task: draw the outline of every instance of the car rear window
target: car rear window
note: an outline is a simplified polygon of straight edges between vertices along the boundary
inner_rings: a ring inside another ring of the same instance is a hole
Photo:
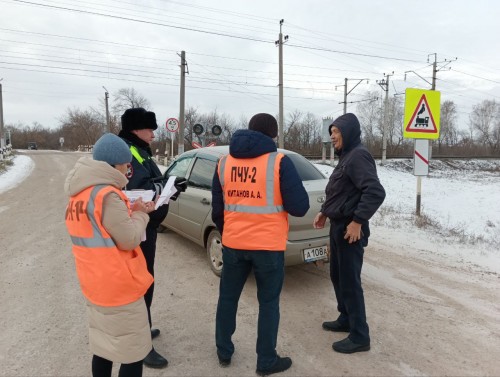
[[[309,161],[304,157],[298,154],[286,154],[290,158],[298,172],[299,175],[302,181],[307,181],[314,180],[325,179],[325,176]]]

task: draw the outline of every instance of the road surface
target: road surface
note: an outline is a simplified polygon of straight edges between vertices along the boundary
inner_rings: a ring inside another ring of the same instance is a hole
[[[322,321],[336,319],[336,305],[328,273],[328,265],[321,267],[310,265],[287,268],[284,288],[281,297],[281,320],[277,352],[293,358],[293,367],[279,376],[500,376],[500,277],[472,268],[451,266],[434,258],[424,258],[409,245],[394,245],[392,239],[378,239],[376,228],[365,254],[363,277],[368,317],[372,339],[371,352],[349,355],[334,353],[331,343],[341,339],[344,335],[321,330]],[[63,190],[64,179],[82,153],[67,153],[44,151],[25,151],[36,163],[33,173],[18,186],[0,195],[0,279],[1,289],[0,376],[90,376],[90,355],[88,349],[85,309],[75,274],[70,242],[64,225],[65,197]],[[154,324],[161,329],[161,336],[154,341],[156,349],[168,358],[170,365],[164,370],[144,369],[144,376],[255,376],[255,349],[257,306],[255,282],[250,278],[241,297],[235,338],[236,350],[231,367],[222,369],[218,365],[214,343],[214,316],[218,294],[218,278],[211,273],[203,249],[167,230],[158,237],[155,299],[153,305]]]

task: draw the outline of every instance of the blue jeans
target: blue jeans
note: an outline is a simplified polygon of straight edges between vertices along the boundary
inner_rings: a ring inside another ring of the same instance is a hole
[[[257,295],[259,303],[258,330],[256,347],[257,357],[257,369],[265,369],[273,366],[277,359],[276,346],[280,315],[279,308],[279,300],[284,278],[284,252],[270,251],[249,251],[233,249],[224,246],[223,251],[223,268],[220,282],[219,295],[216,318],[216,340],[217,352],[220,357],[230,359],[234,352],[234,345],[231,339],[236,329],[236,316],[239,298],[250,272],[253,268],[257,286]]]

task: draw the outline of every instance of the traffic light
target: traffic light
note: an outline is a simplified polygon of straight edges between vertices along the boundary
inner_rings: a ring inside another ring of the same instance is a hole
[[[212,134],[215,136],[219,136],[222,132],[222,130],[220,126],[216,125],[215,124],[212,128]]]
[[[200,124],[198,123],[193,126],[193,132],[197,135],[201,135],[204,131],[204,127]]]

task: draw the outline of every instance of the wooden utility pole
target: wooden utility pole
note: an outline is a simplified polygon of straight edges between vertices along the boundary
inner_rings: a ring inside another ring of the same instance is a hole
[[[4,149],[6,145],[5,144],[4,132],[3,113],[3,101],[2,90],[2,86],[1,81],[4,79],[0,79],[0,160],[3,160]]]
[[[185,117],[185,76],[187,69],[187,64],[185,58],[185,51],[181,51],[181,66],[180,64],[181,72],[180,100],[179,121],[179,131],[178,152],[178,156],[184,152],[184,139]]]
[[[288,40],[288,35],[284,36],[284,42],[283,40],[282,29],[282,25],[285,19],[280,19],[280,28],[279,39],[275,43],[279,48],[279,109],[279,118],[278,127],[279,125],[278,134],[278,144],[279,148],[284,148],[284,122],[283,117],[284,119],[283,98],[283,43]]]
[[[106,132],[109,133],[111,132],[110,118],[109,109],[109,102],[108,104],[109,95],[108,91],[103,85],[103,87],[105,90],[105,99],[106,117],[106,122],[107,128]]]
[[[389,86],[389,80],[390,76],[394,75],[394,70],[391,74],[384,74],[385,79],[379,80],[381,81],[376,81],[381,87],[385,92],[384,118],[383,128],[382,133],[382,156],[381,165],[387,164],[386,163],[387,139],[388,125],[389,119],[388,114],[389,100],[388,102]]]

